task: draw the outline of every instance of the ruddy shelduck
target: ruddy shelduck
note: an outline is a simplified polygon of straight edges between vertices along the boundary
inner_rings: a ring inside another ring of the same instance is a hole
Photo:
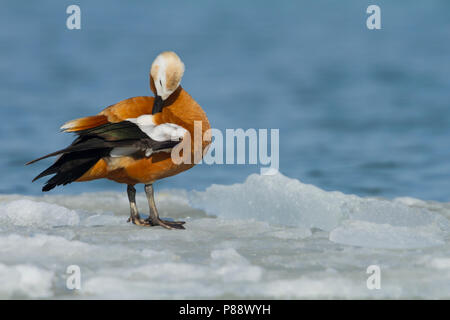
[[[184,229],[182,221],[171,221],[160,219],[154,200],[153,182],[180,173],[195,165],[194,161],[177,163],[172,160],[171,152],[182,140],[194,138],[194,122],[200,123],[202,136],[211,128],[205,113],[199,105],[180,85],[185,67],[178,55],[173,52],[162,52],[153,62],[150,72],[150,88],[156,97],[142,96],[126,99],[106,108],[97,115],[76,119],[66,123],[60,128],[65,132],[74,132],[77,136],[70,146],[27,163],[30,164],[48,157],[59,155],[55,163],[38,175],[33,181],[48,175],[55,174],[43,187],[42,191],[48,191],[59,185],[105,178],[120,183],[127,184],[127,190],[130,207],[130,221],[135,224],[145,226],[161,226],[168,229]],[[140,218],[135,199],[136,190],[134,186],[139,183],[144,183],[150,211],[147,219]],[[209,145],[209,141],[201,139],[202,155]]]

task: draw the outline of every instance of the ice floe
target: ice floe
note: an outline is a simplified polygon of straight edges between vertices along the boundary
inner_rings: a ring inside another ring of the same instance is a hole
[[[42,196],[0,195],[0,298],[10,299],[19,298],[129,298],[334,298],[413,298],[424,297],[439,298],[450,297],[450,244],[450,204],[404,197],[392,200],[361,197],[326,191],[280,174],[271,176],[251,175],[242,183],[231,185],[213,185],[203,191],[165,190],[157,192],[156,199],[162,215],[187,221],[187,230],[171,231],[160,228],[143,228],[126,223],[129,208],[125,193],[105,192],[74,195],[48,195]],[[366,267],[379,264],[383,274],[381,290],[369,290],[366,286]],[[66,287],[67,269],[71,265],[78,265],[81,271],[81,290],[70,290]],[[148,212],[145,196],[142,192],[136,197],[143,216]]]

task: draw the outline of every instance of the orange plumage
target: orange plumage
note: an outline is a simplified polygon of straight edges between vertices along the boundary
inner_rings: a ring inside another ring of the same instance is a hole
[[[87,181],[96,179],[105,178],[121,183],[131,184],[142,183],[148,183],[177,174],[194,166],[194,163],[188,164],[174,164],[169,153],[165,153],[161,152],[144,159],[134,159],[131,157],[125,157],[108,161],[104,159],[99,160],[96,164],[78,179],[75,181]],[[154,119],[157,124],[168,123],[174,123],[186,129],[190,133],[192,158],[193,160],[194,144],[194,121],[200,121],[202,125],[202,137],[209,128],[210,130],[210,125],[205,113],[195,100],[180,86],[165,103],[161,113],[155,114]],[[145,114],[151,114],[153,106],[154,98],[145,96],[131,98],[121,101],[114,105],[107,107],[96,116],[86,117],[69,122],[71,127],[64,130],[68,132],[73,132],[90,128],[109,122],[119,122],[131,118],[135,118]],[[205,140],[202,146],[203,149],[207,148],[209,142]]]

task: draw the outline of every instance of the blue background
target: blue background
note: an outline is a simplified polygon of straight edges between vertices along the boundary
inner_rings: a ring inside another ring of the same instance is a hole
[[[95,114],[105,107],[128,97],[151,94],[148,87],[148,74],[151,63],[158,53],[165,50],[176,50],[187,66],[182,86],[203,106],[214,128],[280,128],[280,170],[283,174],[326,189],[361,195],[391,197],[404,196],[449,201],[450,179],[449,143],[450,119],[450,1],[350,1],[161,1],[2,1],[0,13],[0,153],[0,193],[38,194],[44,180],[31,184],[31,179],[52,162],[47,160],[26,168],[23,163],[71,143],[73,136],[59,132],[60,125],[70,119]],[[201,165],[177,176],[159,182],[157,188],[202,189],[214,183],[225,184],[240,182],[261,168],[254,165]],[[110,189],[124,191],[126,187],[104,180],[56,188],[52,193],[77,193],[85,191]],[[373,31],[366,29],[366,7],[374,3],[381,7],[382,29]],[[66,29],[66,7],[72,4],[80,5],[82,14],[82,30]]]

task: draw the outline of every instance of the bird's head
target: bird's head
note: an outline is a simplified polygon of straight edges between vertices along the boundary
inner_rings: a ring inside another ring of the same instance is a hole
[[[163,101],[169,98],[172,93],[179,87],[185,69],[184,64],[175,52],[167,51],[158,55],[152,64],[150,72],[150,85],[151,89],[155,94],[155,106],[157,101],[162,104]]]

